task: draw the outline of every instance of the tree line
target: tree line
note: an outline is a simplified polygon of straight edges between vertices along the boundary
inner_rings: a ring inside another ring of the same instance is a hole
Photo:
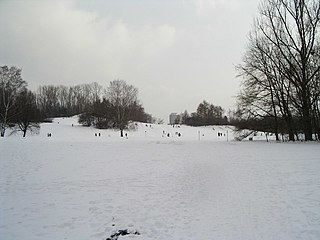
[[[274,132],[279,141],[279,134],[288,134],[290,141],[296,140],[300,133],[304,134],[304,139],[308,141],[320,138],[320,27],[320,2],[316,0],[266,0],[260,7],[260,15],[254,22],[253,29],[250,34],[247,48],[243,58],[243,62],[238,66],[239,75],[243,77],[240,93],[238,97],[237,124],[241,127]]]
[[[123,137],[123,131],[127,126],[129,121],[137,121],[150,123],[153,119],[151,115],[146,113],[143,107],[139,102],[138,97],[138,89],[132,85],[127,84],[124,80],[115,80],[110,83],[108,87],[105,91],[105,96],[101,98],[96,99],[84,109],[84,113],[80,115],[78,122],[86,126],[90,126],[92,125],[98,128],[116,128],[120,129],[120,136]]]
[[[123,137],[123,130],[127,125],[129,120],[135,121],[152,122],[152,116],[146,113],[142,105],[138,99],[138,89],[122,80],[115,80],[109,83],[107,90],[97,83],[84,84],[68,87],[62,85],[58,86],[50,85],[40,86],[36,92],[29,91],[27,87],[27,82],[23,80],[21,69],[14,67],[2,66],[0,69],[0,136],[4,138],[7,127],[14,128],[23,132],[23,137],[26,136],[27,131],[39,128],[38,123],[54,117],[66,117],[75,115],[79,115],[79,122],[87,126],[94,126],[100,128],[107,128],[111,127],[120,129]]]
[[[197,108],[197,111],[190,114],[185,109],[184,113],[181,113],[176,120],[176,123],[180,123],[185,124],[191,126],[197,126],[218,125],[224,125],[229,123],[228,119],[224,114],[225,110],[220,106],[216,106],[204,100],[204,101],[199,104]]]

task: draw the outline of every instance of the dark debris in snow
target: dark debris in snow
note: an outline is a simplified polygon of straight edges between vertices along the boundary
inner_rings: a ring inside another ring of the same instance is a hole
[[[123,230],[119,230],[115,233],[113,234],[108,238],[105,240],[117,240],[119,236],[123,236],[131,234],[134,235],[139,235],[141,234],[137,231],[130,231],[127,229]]]

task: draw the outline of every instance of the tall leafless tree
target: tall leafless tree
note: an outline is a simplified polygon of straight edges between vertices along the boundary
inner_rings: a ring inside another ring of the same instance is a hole
[[[116,123],[120,130],[120,136],[123,137],[123,131],[129,120],[130,116],[131,106],[135,104],[137,101],[138,89],[135,87],[126,83],[124,80],[116,80],[112,81],[107,89],[107,94],[108,98],[111,103],[115,108],[116,114]]]
[[[256,21],[249,42],[249,48],[245,55],[244,62],[240,67],[241,75],[245,76],[245,84],[243,84],[243,92],[249,93],[253,86],[259,96],[264,96],[269,99],[269,105],[261,104],[264,100],[257,105],[265,110],[265,107],[271,106],[273,110],[272,114],[277,120],[277,113],[282,114],[285,119],[288,126],[291,141],[293,137],[293,114],[300,116],[303,131],[305,136],[305,140],[313,140],[312,135],[317,124],[315,123],[317,114],[315,110],[319,105],[319,91],[315,91],[315,86],[319,85],[320,60],[319,42],[320,36],[320,2],[317,0],[267,0],[260,6],[260,17]],[[250,85],[248,79],[252,80]],[[243,98],[243,93],[239,95]]]

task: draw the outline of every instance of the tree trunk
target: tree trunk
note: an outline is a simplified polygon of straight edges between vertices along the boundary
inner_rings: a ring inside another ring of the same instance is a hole
[[[26,136],[27,129],[24,129],[23,133],[23,137],[27,137]]]
[[[283,111],[283,117],[287,126],[287,130],[289,135],[289,141],[295,141],[294,134],[293,124],[291,111],[290,110],[288,102],[286,100],[283,92],[281,92],[281,102],[283,106],[282,105]]]
[[[309,113],[306,113],[304,114],[303,119],[303,123],[305,138],[306,141],[311,141],[313,140],[312,133],[312,125],[310,115]],[[305,112],[305,110],[303,111]]]
[[[0,132],[1,130],[0,136],[3,137],[5,136],[6,126],[8,119],[8,106],[6,106],[4,116],[3,123],[1,124],[1,128]]]
[[[290,116],[285,116],[284,118],[286,123],[289,136],[289,141],[295,141],[294,132],[292,125],[293,125],[292,122],[292,117]]]
[[[275,121],[275,131],[276,141],[279,141],[279,137],[278,126],[278,120],[276,116]]]
[[[295,141],[294,134],[293,130],[291,129],[293,128],[289,128],[289,141]]]
[[[1,130],[0,137],[4,137],[5,133],[5,128],[1,127]]]
[[[269,81],[270,83],[270,87],[269,87],[271,95],[272,106],[274,114],[274,128],[276,139],[276,141],[279,141],[278,128],[278,116],[276,108],[276,104],[275,103],[273,90],[272,86],[271,81]]]
[[[310,108],[308,102],[309,102],[306,96],[303,95],[303,101],[302,117],[304,132],[305,137],[305,141],[311,141],[313,140],[312,135],[312,120],[310,114]]]
[[[316,140],[319,141],[320,141],[320,115],[318,105],[317,107],[316,103],[313,111],[314,114],[313,119],[314,123],[313,123],[315,131],[316,136]]]

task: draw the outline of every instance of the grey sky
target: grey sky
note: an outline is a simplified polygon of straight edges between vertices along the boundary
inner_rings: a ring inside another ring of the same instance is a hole
[[[172,112],[195,111],[198,105],[203,99],[227,109],[233,107],[240,83],[236,76],[235,65],[240,63],[250,29],[254,18],[257,14],[259,0],[118,0],[98,0],[94,1],[80,0],[59,1],[0,0],[0,65],[14,65],[23,68],[23,76],[32,90],[36,90],[39,85],[52,84],[56,85],[61,84],[68,86],[84,83],[97,82],[105,87],[114,79],[122,79],[139,88],[139,97],[147,112],[168,122],[168,115]]]

